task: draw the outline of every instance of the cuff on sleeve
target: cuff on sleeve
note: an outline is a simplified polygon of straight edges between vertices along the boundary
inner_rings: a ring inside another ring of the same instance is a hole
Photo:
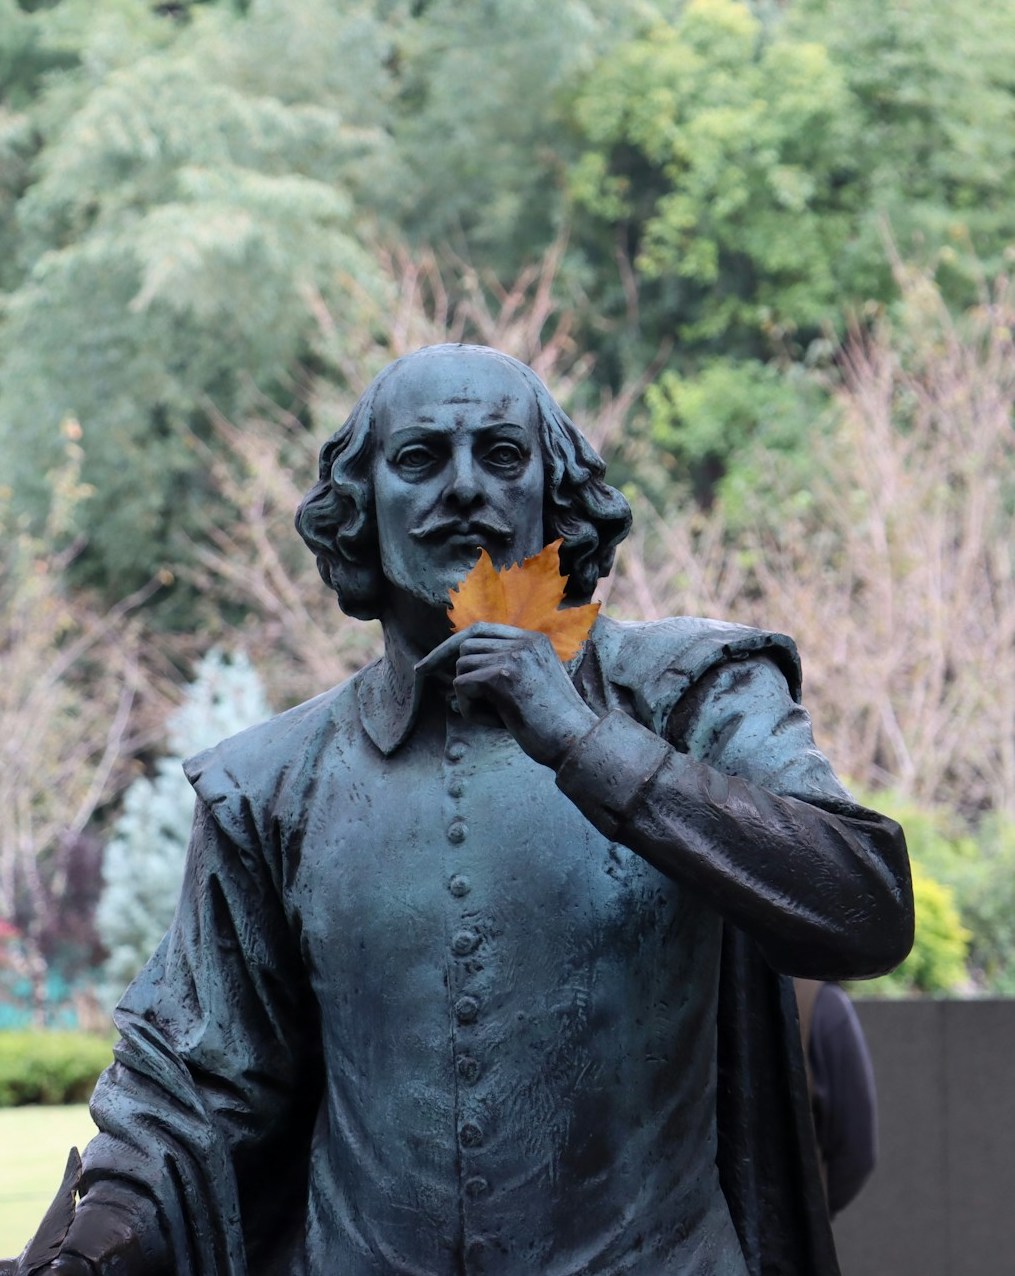
[[[557,772],[556,784],[607,837],[614,837],[628,812],[642,791],[660,768],[670,752],[670,747],[650,730],[617,709],[603,718],[569,750]]]
[[[149,1198],[115,1182],[101,1181],[90,1188],[81,1199],[62,1248],[70,1254],[86,1259],[101,1276],[162,1276],[170,1270],[157,1210]]]

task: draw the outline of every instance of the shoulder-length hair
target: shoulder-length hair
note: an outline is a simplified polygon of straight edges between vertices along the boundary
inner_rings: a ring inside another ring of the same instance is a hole
[[[336,592],[341,610],[362,620],[377,618],[382,611],[384,584],[376,527],[371,469],[374,453],[374,406],[380,389],[397,370],[404,370],[415,360],[448,353],[481,354],[501,361],[523,376],[536,400],[544,468],[544,535],[546,544],[561,537],[561,569],[568,577],[564,595],[577,601],[588,601],[599,578],[610,572],[616,547],[630,531],[631,510],[624,495],[603,481],[605,464],[530,368],[513,358],[484,346],[443,344],[423,348],[390,364],[377,376],[357,402],[345,424],[320,448],[319,479],[302,500],[294,519],[300,535],[315,554],[322,580]]]

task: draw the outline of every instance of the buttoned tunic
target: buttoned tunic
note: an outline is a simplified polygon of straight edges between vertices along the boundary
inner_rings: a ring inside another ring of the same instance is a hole
[[[312,1276],[508,1276],[642,1273],[742,1276],[747,1270],[716,1171],[715,1015],[722,916],[746,927],[780,965],[806,966],[818,934],[818,965],[841,958],[853,923],[905,894],[894,826],[854,806],[813,743],[808,719],[789,691],[794,656],[788,640],[690,621],[627,628],[600,621],[574,678],[602,719],[555,773],[528,758],[504,729],[465,722],[441,687],[419,683],[397,650],[349,683],[197,758],[189,770],[200,799],[183,895],[171,934],[123,1001],[118,1022],[125,1040],[93,1106],[105,1131],[86,1153],[87,1182],[101,1192],[135,1190],[158,1202],[159,1229],[179,1273],[284,1271]],[[291,1229],[280,1266],[259,1265],[281,1227]]]

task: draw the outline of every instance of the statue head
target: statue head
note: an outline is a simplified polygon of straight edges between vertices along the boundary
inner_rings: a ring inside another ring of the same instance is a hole
[[[318,479],[295,514],[297,530],[315,554],[320,573],[346,613],[366,620],[383,615],[390,585],[412,572],[416,579],[432,576],[434,602],[445,599],[448,586],[462,577],[483,544],[497,561],[517,561],[560,537],[567,598],[587,602],[600,578],[610,572],[616,547],[630,529],[631,511],[625,498],[603,480],[605,464],[531,370],[521,362],[487,347],[449,344],[428,347],[397,360],[382,371],[362,395],[344,425],[321,447]],[[423,430],[493,430],[486,448],[494,448],[484,472],[508,474],[517,435],[519,453],[538,452],[531,464],[514,463],[510,491],[500,483],[501,506],[464,485],[442,498],[440,509],[430,512],[423,508],[425,450],[416,455],[412,430],[401,437],[403,423],[424,421]],[[400,468],[408,473],[408,484],[396,474],[395,495],[387,474],[387,457],[396,458]],[[405,515],[397,503],[397,490],[421,494]],[[446,543],[458,537],[461,560],[456,566]],[[439,542],[445,542],[440,565],[435,566]]]

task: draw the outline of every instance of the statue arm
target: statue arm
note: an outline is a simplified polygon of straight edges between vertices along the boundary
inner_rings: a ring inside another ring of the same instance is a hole
[[[223,800],[243,818],[229,821],[230,837],[205,803],[198,801],[185,878],[174,923],[159,949],[125,994],[115,1016],[121,1035],[113,1064],[99,1081],[90,1108],[100,1132],[83,1153],[82,1199],[58,1261],[87,1259],[98,1276],[156,1276],[160,1273],[198,1271],[204,1276],[241,1276],[249,1259],[284,1232],[285,1210],[300,1193],[318,1088],[316,1013],[295,938],[290,932],[266,851],[256,844],[255,822],[243,798]],[[277,1174],[263,1175],[265,1164],[279,1168]]]
[[[692,889],[717,912],[754,937],[776,970],[821,978],[858,978],[879,974],[902,961],[912,943],[913,911],[905,842],[898,824],[854,803],[815,746],[807,714],[792,700],[781,672],[764,656],[725,665],[707,675],[672,712],[666,740],[619,711],[610,712],[573,744],[557,768],[557,784],[601,832],[637,852],[662,871]]]

